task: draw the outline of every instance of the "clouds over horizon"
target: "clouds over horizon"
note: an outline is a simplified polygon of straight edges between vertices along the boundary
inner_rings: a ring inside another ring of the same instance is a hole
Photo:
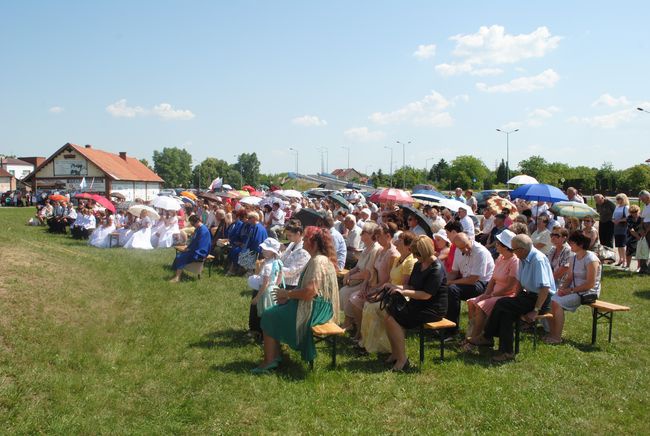
[[[413,54],[414,57],[420,60],[424,60],[432,58],[435,56],[436,48],[436,44],[429,44],[427,45],[418,45],[417,50]]]
[[[494,75],[500,74],[503,70],[497,66],[502,65],[513,64],[526,59],[543,57],[558,47],[561,37],[552,35],[546,26],[539,27],[529,34],[521,34],[517,35],[507,34],[504,26],[494,25],[490,26],[481,26],[477,32],[472,34],[458,34],[450,37],[449,40],[454,41],[456,45],[450,54],[459,61],[437,64],[435,70],[443,76],[450,76],[462,74],[470,74],[479,76]]]
[[[174,109],[170,103],[161,103],[150,109],[146,109],[140,106],[128,106],[127,99],[121,99],[105,107],[106,111],[112,116],[118,118],[133,118],[141,116],[154,116],[164,120],[192,120],[195,116],[190,110]]]
[[[438,127],[447,127],[452,125],[454,120],[447,109],[455,105],[457,101],[466,101],[470,98],[466,95],[456,96],[451,101],[433,89],[430,93],[420,100],[409,103],[399,109],[389,112],[374,112],[368,117],[373,123],[381,125],[407,123],[418,126],[424,125]]]
[[[303,115],[305,116],[296,117],[291,120],[292,124],[307,127],[321,127],[327,125],[327,120],[321,119],[317,116],[309,115]]]
[[[48,110],[50,113],[57,114],[64,112],[64,108],[59,106],[53,106],[48,109]]]
[[[567,121],[573,124],[582,124],[592,127],[596,127],[604,129],[612,129],[630,122],[636,118],[639,113],[636,107],[646,107],[650,106],[650,102],[645,101],[634,103],[629,101],[626,96],[615,97],[608,93],[604,93],[595,100],[591,105],[592,108],[615,108],[626,107],[609,113],[591,116],[571,116]]]
[[[548,69],[543,72],[535,76],[521,77],[517,78],[505,83],[490,86],[482,82],[476,83],[476,88],[481,91],[491,93],[529,92],[542,89],[554,87],[561,77],[552,69]]]
[[[372,131],[367,128],[369,127],[353,127],[355,128],[350,128],[344,131],[344,136],[348,139],[357,142],[372,142],[382,140],[387,136],[383,131]]]

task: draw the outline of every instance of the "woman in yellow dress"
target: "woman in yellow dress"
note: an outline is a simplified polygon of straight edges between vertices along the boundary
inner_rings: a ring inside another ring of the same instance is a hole
[[[391,353],[391,347],[386,333],[384,321],[385,313],[380,308],[380,302],[366,302],[363,308],[363,314],[361,326],[361,338],[360,345],[366,349],[366,351],[373,353]],[[403,285],[407,283],[414,266],[417,261],[412,254],[410,248],[411,243],[416,239],[417,235],[409,231],[403,231],[395,242],[395,246],[400,254],[400,257],[395,259],[390,272],[389,281],[380,285],[380,289],[386,286],[393,285]]]

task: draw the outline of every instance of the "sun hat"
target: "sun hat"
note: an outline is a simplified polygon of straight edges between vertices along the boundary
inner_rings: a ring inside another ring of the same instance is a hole
[[[260,244],[260,248],[274,253],[277,255],[281,254],[280,253],[280,243],[278,240],[271,238],[267,238]]]
[[[362,214],[366,214],[369,218],[370,217],[372,213],[371,213],[370,209],[366,208],[363,208],[361,211]]]
[[[447,235],[447,233],[445,229],[441,229],[433,235],[435,237],[433,238],[438,237],[442,239],[448,243],[451,243]]]
[[[516,236],[514,232],[511,231],[506,229],[507,230],[504,230],[496,236],[499,242],[500,242],[507,247],[507,248],[512,249],[512,239]]]

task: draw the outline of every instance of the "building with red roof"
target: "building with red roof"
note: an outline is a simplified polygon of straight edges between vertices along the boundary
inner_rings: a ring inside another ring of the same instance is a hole
[[[127,156],[126,152],[121,152],[117,154],[96,149],[89,145],[82,146],[67,143],[46,159],[30,174],[22,181],[31,185],[33,192],[57,190],[93,192],[108,196],[112,193],[120,193],[129,201],[139,198],[146,200],[150,200],[157,196],[164,182],[157,174],[134,157]]]

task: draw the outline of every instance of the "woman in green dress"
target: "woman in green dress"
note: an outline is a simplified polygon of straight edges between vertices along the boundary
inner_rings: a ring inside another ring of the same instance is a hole
[[[306,228],[303,240],[303,247],[311,256],[300,278],[297,288],[293,290],[278,290],[277,295],[278,305],[267,310],[262,314],[261,325],[264,335],[264,361],[251,371],[254,373],[263,373],[278,367],[282,359],[280,344],[285,343],[300,352],[304,361],[314,361],[316,351],[310,327],[332,321],[338,323],[339,303],[338,286],[335,266],[337,260],[332,238],[328,230],[312,226]]]

